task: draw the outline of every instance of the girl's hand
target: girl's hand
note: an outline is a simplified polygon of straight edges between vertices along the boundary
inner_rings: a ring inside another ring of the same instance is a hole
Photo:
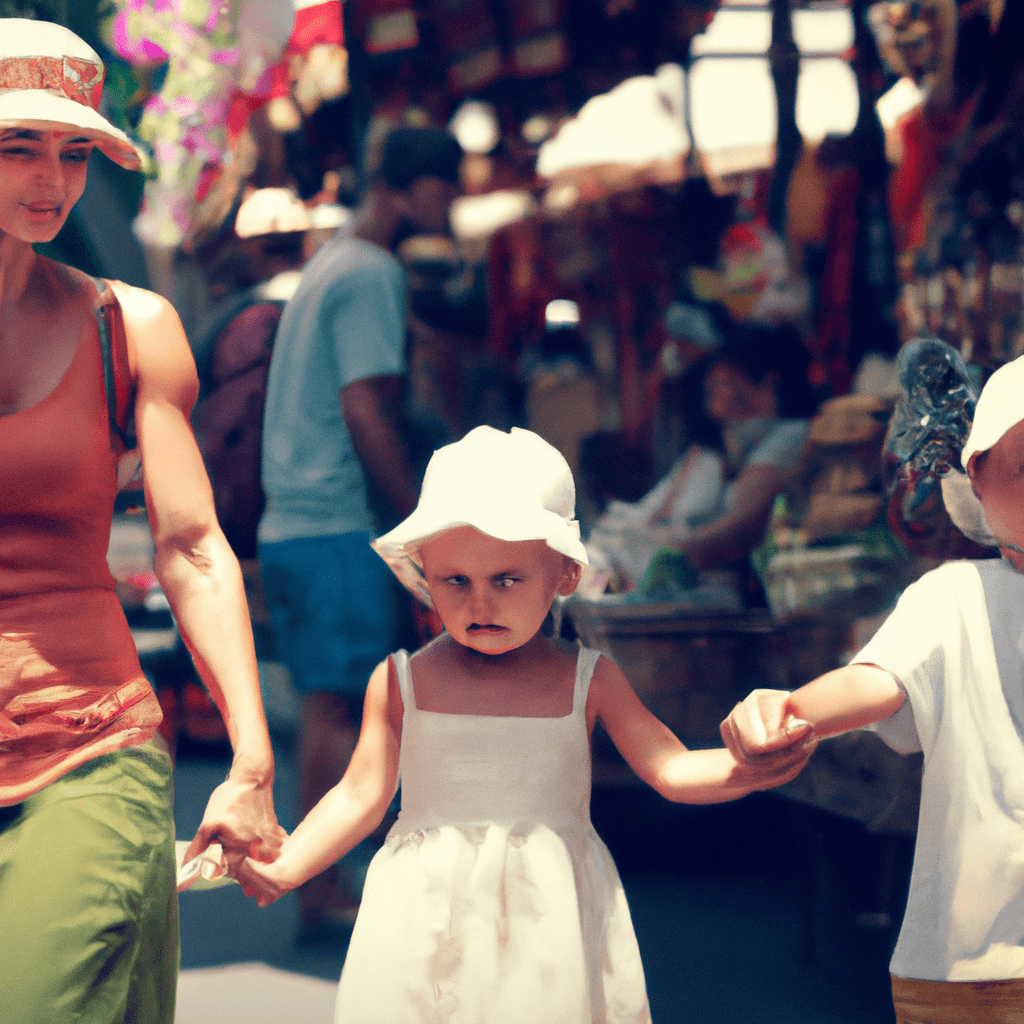
[[[793,745],[779,750],[771,751],[736,761],[736,767],[732,774],[731,782],[749,792],[770,789],[783,785],[795,778],[806,765],[816,746],[816,740],[809,733],[802,738],[795,740]]]
[[[259,907],[265,907],[289,891],[297,887],[298,882],[285,877],[276,863],[264,863],[247,857],[239,865],[235,873],[235,878],[241,885],[246,896],[255,897]]]

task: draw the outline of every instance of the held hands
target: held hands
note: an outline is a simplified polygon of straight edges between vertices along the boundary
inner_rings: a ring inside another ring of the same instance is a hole
[[[263,863],[247,857],[239,865],[235,874],[236,879],[241,885],[246,896],[255,897],[259,907],[265,907],[289,891],[297,887],[300,882],[284,877],[279,862]]]
[[[738,704],[720,726],[722,739],[744,773],[750,776],[749,785],[754,789],[765,789],[784,784],[799,774],[814,750],[817,742],[810,723],[796,718],[786,709],[790,694],[786,691],[759,689],[754,691]]]
[[[201,854],[214,842],[221,844],[226,873],[234,877],[246,856],[257,861],[270,861],[277,857],[286,834],[277,821],[272,802],[271,784],[269,780],[261,783],[235,778],[229,775],[228,779],[214,790],[209,799],[202,823],[183,857],[185,864]]]

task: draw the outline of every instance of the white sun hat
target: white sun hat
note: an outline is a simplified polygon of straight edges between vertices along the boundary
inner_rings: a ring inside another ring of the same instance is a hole
[[[138,169],[141,164],[140,154],[128,137],[98,112],[105,70],[99,55],[77,35],[61,25],[32,19],[4,18],[0,20],[0,129],[16,126],[42,130],[72,130],[91,140],[110,158],[127,169]]]
[[[498,539],[508,541],[542,540],[555,551],[585,565],[588,561],[575,514],[575,488],[569,464],[556,448],[531,431],[515,428],[507,433],[485,425],[472,430],[460,440],[437,450],[428,463],[417,507],[400,525],[371,543],[405,586],[429,605],[430,601],[419,564],[418,547],[426,539],[454,527],[469,526]]]

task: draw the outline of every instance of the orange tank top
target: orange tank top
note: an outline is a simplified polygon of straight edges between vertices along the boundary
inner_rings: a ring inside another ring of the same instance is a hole
[[[30,408],[0,417],[0,806],[17,803],[87,760],[151,738],[162,717],[159,703],[140,667],[131,633],[117,598],[106,558],[116,492],[116,456],[109,427],[98,329],[83,338],[64,377],[48,396]]]

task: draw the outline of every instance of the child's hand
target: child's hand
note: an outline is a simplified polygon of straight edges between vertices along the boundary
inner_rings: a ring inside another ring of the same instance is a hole
[[[784,784],[796,777],[805,766],[812,754],[816,745],[814,740],[808,737],[780,750],[771,751],[742,760],[738,760],[731,780],[747,791],[770,789]]]
[[[808,722],[797,719],[787,711],[787,702],[791,695],[788,691],[760,689],[754,691],[735,707],[728,717],[721,723],[720,730],[723,741],[738,762],[748,768],[763,766],[769,773],[785,763],[785,759],[776,761],[779,754],[790,752],[795,748],[798,752],[806,750],[805,762],[814,748],[815,740],[812,727]]]
[[[247,857],[240,864],[235,873],[235,878],[241,885],[246,896],[255,897],[259,906],[263,908],[300,884],[285,877],[277,862],[265,863]]]

